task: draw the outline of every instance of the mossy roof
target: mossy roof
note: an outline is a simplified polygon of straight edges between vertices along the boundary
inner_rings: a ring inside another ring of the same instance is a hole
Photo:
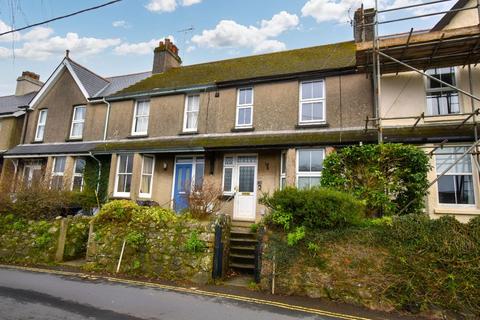
[[[212,62],[174,68],[162,73],[156,74],[118,92],[113,96],[120,96],[132,93],[143,92],[154,90],[191,87],[240,80],[244,80],[301,73],[307,72],[322,71],[355,67],[355,45],[353,41],[345,42],[312,47],[266,54],[257,55],[233,59]]]

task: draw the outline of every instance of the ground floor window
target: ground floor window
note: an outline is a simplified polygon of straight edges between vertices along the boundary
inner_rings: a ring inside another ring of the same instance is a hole
[[[280,166],[280,189],[284,189],[286,186],[286,151],[282,151],[281,153]]]
[[[439,176],[450,166],[466,151],[466,147],[448,147],[437,151],[436,158],[436,172],[439,177],[437,185],[438,185],[438,200],[440,204],[454,204],[471,205],[475,204],[474,193],[474,185],[472,172],[471,155],[467,155],[462,158],[447,172],[443,176]]]
[[[146,155],[144,157],[143,155],[142,170],[141,182],[140,189],[140,197],[145,198],[150,198],[152,194],[152,188],[154,172],[155,157]]]
[[[79,191],[79,192],[83,191],[84,177],[84,172],[86,164],[86,162],[85,158],[77,157],[79,158],[75,158],[73,174],[72,185],[72,191]]]
[[[66,160],[66,156],[61,156],[63,157],[55,157],[54,160],[53,164],[52,173],[51,188],[54,189],[59,190],[63,188],[64,184],[64,175]]]
[[[133,158],[134,158],[133,154],[123,154],[118,156],[117,165],[117,171],[116,178],[115,189],[114,196],[120,196],[129,197],[131,188],[132,177],[133,165]]]
[[[297,188],[310,188],[314,186],[320,185],[321,172],[323,168],[323,162],[325,155],[325,150],[320,148],[318,149],[297,149]]]

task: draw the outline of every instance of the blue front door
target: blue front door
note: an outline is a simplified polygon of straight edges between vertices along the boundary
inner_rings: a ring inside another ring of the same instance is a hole
[[[180,212],[188,207],[188,195],[190,191],[191,186],[192,170],[192,163],[177,163],[176,166],[175,172],[174,199],[174,209],[176,212]]]

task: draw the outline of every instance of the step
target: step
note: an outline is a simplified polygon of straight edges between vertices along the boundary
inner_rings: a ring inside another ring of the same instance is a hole
[[[255,265],[253,264],[234,263],[230,263],[230,265],[229,266],[234,268],[249,269],[255,269]]]
[[[242,254],[232,253],[230,254],[230,258],[234,258],[247,259],[254,259],[255,257],[255,255],[246,254]]]
[[[230,231],[231,234],[247,234],[256,235],[256,233],[252,233],[250,229],[238,228],[232,228]]]
[[[230,241],[233,242],[243,242],[256,243],[259,242],[255,239],[243,238],[231,238]]]
[[[255,250],[255,246],[243,246],[235,245],[230,247],[231,250],[253,250],[253,251]]]

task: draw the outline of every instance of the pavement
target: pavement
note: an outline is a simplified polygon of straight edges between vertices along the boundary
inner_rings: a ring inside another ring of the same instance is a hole
[[[285,319],[356,320],[389,319],[391,317],[346,314],[281,302],[227,293],[207,291],[201,289],[175,286],[108,277],[99,277],[73,272],[5,266],[0,266],[0,319],[4,320],[46,319],[50,320],[63,319],[81,320],[86,319],[113,319],[117,320],[130,319],[166,319],[170,320],[185,319],[193,320],[198,319],[228,319],[237,320],[253,319],[257,320],[270,319],[281,320]]]

